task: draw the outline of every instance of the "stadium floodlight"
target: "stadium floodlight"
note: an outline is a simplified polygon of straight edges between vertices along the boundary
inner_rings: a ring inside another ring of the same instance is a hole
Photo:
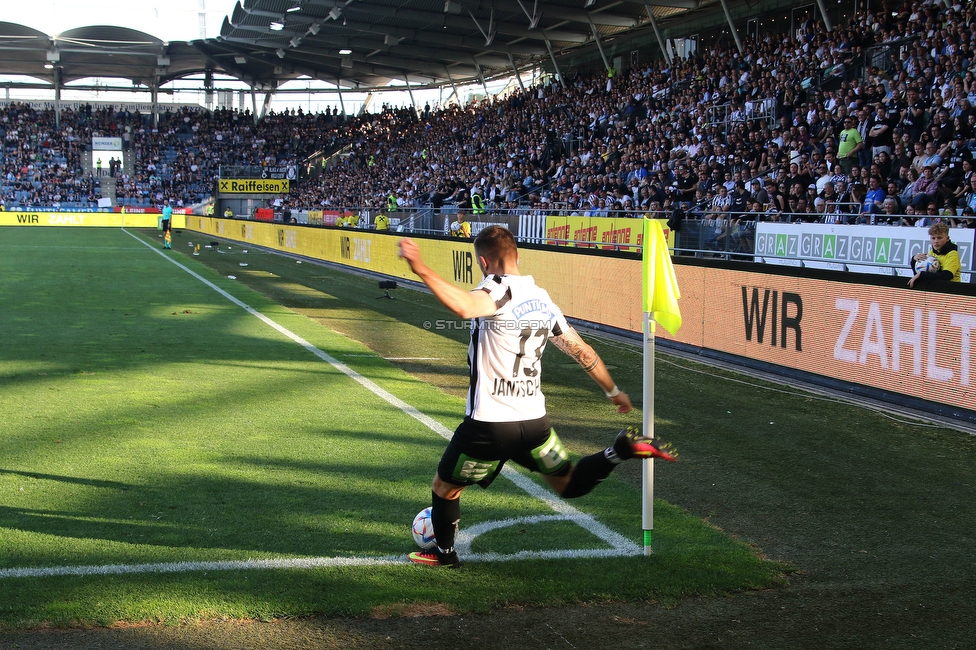
[[[338,54],[343,56],[352,54],[352,50],[348,48],[343,48],[338,51]]]
[[[280,48],[275,52],[278,57],[284,59],[286,54],[284,50]]]
[[[290,40],[290,44],[292,48],[298,48],[301,43],[301,39],[298,37],[294,37]]]
[[[270,23],[269,28],[272,30],[276,31],[280,31],[284,29],[284,23],[279,21],[275,21]]]
[[[337,6],[331,9],[327,15],[335,21],[339,20],[338,19],[342,13],[342,9]]]
[[[248,60],[243,56],[236,56],[235,55],[234,60],[236,64],[241,65],[245,64]]]
[[[170,58],[165,56],[157,56],[157,66],[162,67],[166,67],[170,65]]]
[[[318,23],[314,23],[308,28],[308,33],[312,35],[317,35],[320,31],[321,27]]]
[[[286,13],[292,13],[296,12],[301,11],[302,7],[300,3],[286,10]]]
[[[50,50],[46,52],[46,57],[47,61],[54,63],[59,62],[60,58],[60,52],[57,50]]]

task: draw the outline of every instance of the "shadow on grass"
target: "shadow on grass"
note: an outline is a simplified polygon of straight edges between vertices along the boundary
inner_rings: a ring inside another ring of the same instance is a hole
[[[95,479],[58,475],[29,471],[20,471],[0,468],[0,475],[22,476],[27,478],[53,481],[61,483],[88,486],[92,487],[114,489],[124,491],[132,488],[133,486],[125,483]]]

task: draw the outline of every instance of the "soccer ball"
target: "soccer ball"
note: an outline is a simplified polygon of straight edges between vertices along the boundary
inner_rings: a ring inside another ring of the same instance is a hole
[[[436,543],[431,517],[431,508],[427,507],[416,515],[412,527],[412,532],[414,540],[421,549],[426,550],[434,547]]]
[[[461,227],[459,222],[453,222],[450,227],[451,231],[454,232],[459,232]]]
[[[923,260],[915,262],[915,270],[917,274],[924,271],[931,272],[935,272],[939,270],[940,264],[937,258],[930,256]]]

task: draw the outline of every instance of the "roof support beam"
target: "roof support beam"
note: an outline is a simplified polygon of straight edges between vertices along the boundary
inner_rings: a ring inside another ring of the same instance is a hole
[[[341,85],[339,77],[336,77],[336,87],[340,103],[343,119],[345,121],[346,113],[342,93]]]
[[[477,70],[478,76],[482,86],[485,93],[486,100],[490,94],[487,88],[484,76],[481,68],[477,61],[472,57]]]
[[[466,51],[472,49],[471,40],[462,36],[432,32],[422,32],[418,30],[381,25],[376,25],[364,22],[348,20],[345,26],[347,30],[360,32],[367,37],[380,37],[388,35],[403,38],[405,43],[415,43],[422,44],[427,43],[456,48],[462,48]],[[506,54],[510,51],[513,55],[532,56],[543,56],[547,51],[540,47],[526,43],[518,44],[499,44],[494,42],[483,47],[485,51]],[[351,39],[346,39],[342,44],[347,45]],[[320,34],[316,40],[321,39],[326,35]]]
[[[509,59],[519,85],[523,93],[527,92],[522,81],[520,72],[511,54],[509,54]]]
[[[445,71],[452,87],[453,91],[453,95],[457,98],[460,104],[460,97],[458,93],[457,88],[453,80],[453,78],[449,69],[446,65],[445,67]],[[451,100],[449,96],[448,101]]]
[[[264,118],[270,108],[272,100],[274,96],[274,89],[266,91],[262,107],[260,118]]]
[[[562,88],[565,89],[565,82],[553,52],[550,42],[546,37],[545,42],[558,79]],[[543,34],[545,34],[545,30],[543,30]]]
[[[61,116],[61,72],[59,67],[56,64],[53,70],[53,79],[55,94],[55,106],[56,128],[60,131],[61,124],[60,120]]]
[[[662,37],[656,20],[653,14],[653,7],[649,4],[645,4],[645,9],[659,45],[663,53],[665,60],[670,67],[672,64],[672,59],[669,48],[666,45]]]
[[[832,25],[829,17],[827,11],[824,0],[817,0],[817,4],[824,22],[824,25],[828,33],[832,31]]]
[[[191,44],[214,68],[221,69],[228,74],[246,83],[248,82],[248,76],[243,68],[239,67],[236,63],[232,64],[223,59],[223,57],[230,56],[238,56],[233,52],[227,52],[216,54],[206,47],[207,41],[198,41]],[[221,56],[223,60],[218,60],[216,56]]]
[[[402,56],[427,61],[440,59],[456,63],[467,63],[471,55],[477,57],[482,65],[493,67],[505,67],[508,62],[506,57],[492,55],[479,52],[466,54],[465,50],[456,48],[451,49],[421,45],[393,45],[386,47],[376,40],[379,35],[375,33],[354,40],[353,44],[359,48],[371,48],[378,51],[384,51],[391,55]],[[321,49],[322,45],[337,47],[347,47],[352,39],[332,36],[318,36],[311,44],[312,50]],[[405,38],[400,35],[394,38]]]
[[[604,51],[599,35],[598,31],[595,25],[591,23],[591,27],[593,35],[595,41],[602,60],[605,66],[605,70],[609,71],[611,67],[609,62]]]
[[[535,0],[532,13],[531,14],[521,0],[516,1],[529,20],[529,29],[531,30],[536,28],[541,17],[538,8],[538,0]]]
[[[494,26],[494,11],[492,8],[489,20],[487,31],[483,28],[474,15],[469,10],[468,13],[477,28],[485,39],[485,47],[489,46],[493,43],[496,33]]]
[[[736,29],[729,9],[727,0],[720,0],[724,12],[732,35],[738,51],[740,55],[743,54],[743,45],[740,37]]]
[[[409,81],[408,74],[404,71],[404,81],[407,87],[408,93],[410,97],[412,107],[416,112],[416,104]]]
[[[550,16],[558,15],[558,19],[587,24],[592,21],[598,25],[622,27],[635,27],[638,23],[635,19],[628,16],[611,14],[607,11],[619,3],[593,11],[581,10],[576,8],[563,6],[553,7]],[[521,0],[461,0],[460,4],[467,8],[476,10],[480,9],[493,8],[500,11],[512,12],[523,11],[531,21],[535,15],[541,15],[537,10],[530,15]]]
[[[696,9],[701,5],[700,0],[654,0],[653,5],[657,6],[673,8]]]
[[[432,12],[392,7],[383,7],[370,5],[370,12],[376,15],[391,18],[402,18],[464,29],[469,26],[468,18],[448,15]],[[545,38],[536,30],[531,30],[516,24],[498,22],[496,26],[496,33],[512,36],[541,40]],[[554,40],[577,43],[584,43],[588,38],[586,34],[574,31],[564,31],[550,30],[548,38]]]

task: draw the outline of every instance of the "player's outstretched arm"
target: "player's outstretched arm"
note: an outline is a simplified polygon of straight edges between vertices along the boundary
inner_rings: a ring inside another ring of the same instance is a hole
[[[617,406],[620,413],[626,413],[632,410],[632,406],[629,396],[624,392],[619,390],[604,363],[598,354],[590,345],[585,342],[574,328],[570,327],[565,332],[551,339],[554,345],[560,350],[575,360],[604,391],[608,398]]]
[[[461,318],[475,318],[494,314],[496,310],[494,302],[485,291],[465,291],[446,281],[424,263],[419,248],[415,242],[407,237],[399,242],[400,256],[407,261],[411,269],[425,284],[431,291],[448,309]]]

